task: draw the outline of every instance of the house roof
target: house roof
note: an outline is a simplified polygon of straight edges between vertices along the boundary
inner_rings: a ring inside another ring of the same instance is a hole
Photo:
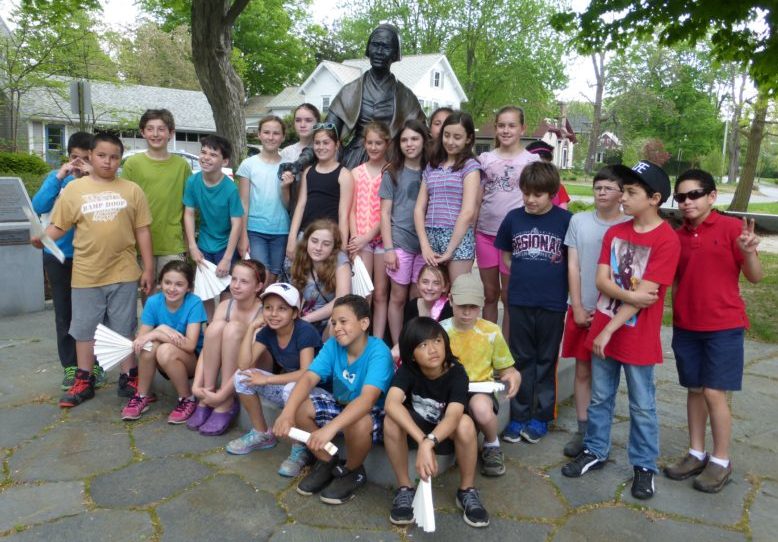
[[[564,129],[557,127],[555,122],[551,119],[544,119],[539,125],[537,129],[533,132],[532,136],[539,139],[549,132],[556,134],[559,139],[566,138],[572,142],[577,144],[577,139],[568,119],[566,120]]]
[[[266,105],[267,109],[279,109],[293,108],[305,102],[304,96],[300,92],[301,87],[291,86],[292,87],[287,87],[269,101]]]
[[[256,95],[249,98],[244,106],[244,110],[246,117],[252,116],[263,115],[268,111],[267,104],[276,96],[272,95]]]
[[[607,137],[611,139],[616,145],[620,146],[621,144],[620,139],[613,133],[608,131],[601,133],[600,138],[601,140]]]

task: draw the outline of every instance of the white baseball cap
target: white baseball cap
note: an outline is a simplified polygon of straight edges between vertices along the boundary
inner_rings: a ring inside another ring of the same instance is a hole
[[[260,299],[264,300],[269,295],[276,295],[280,297],[289,305],[294,308],[300,309],[300,295],[297,289],[289,283],[274,283],[267,287],[260,296]]]

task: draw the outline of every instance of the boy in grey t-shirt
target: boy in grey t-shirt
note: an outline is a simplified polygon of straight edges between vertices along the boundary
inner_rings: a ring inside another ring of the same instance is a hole
[[[567,313],[562,348],[562,357],[574,357],[576,361],[574,390],[578,429],[564,449],[564,455],[575,458],[582,450],[587,423],[587,411],[591,396],[591,353],[584,346],[599,294],[595,284],[596,271],[603,237],[612,225],[631,219],[621,213],[620,206],[622,180],[624,173],[621,168],[630,171],[625,165],[606,166],[595,174],[593,184],[595,211],[575,214],[571,219],[564,242],[568,249],[569,308]]]

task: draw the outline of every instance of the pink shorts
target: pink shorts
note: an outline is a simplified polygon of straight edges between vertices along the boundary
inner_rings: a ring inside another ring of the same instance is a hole
[[[498,267],[501,274],[505,275],[509,275],[510,271],[505,265],[502,259],[501,250],[494,246],[495,236],[490,235],[480,232],[476,232],[475,239],[475,247],[477,263],[479,269],[486,269]]]
[[[386,274],[396,283],[405,286],[417,282],[421,269],[425,263],[424,259],[421,254],[412,253],[397,247],[394,250],[397,257],[397,270],[391,270],[387,267]]]
[[[582,328],[576,325],[574,320],[572,307],[568,307],[565,323],[562,345],[562,351],[561,356],[567,358],[571,357],[581,361],[591,361],[591,351],[587,349],[584,345],[588,336],[589,328]]]

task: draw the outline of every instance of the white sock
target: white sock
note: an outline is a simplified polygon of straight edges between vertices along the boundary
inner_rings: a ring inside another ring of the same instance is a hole
[[[489,442],[484,441],[484,447],[499,447],[500,445],[499,437],[496,437],[493,441]]]
[[[730,463],[729,459],[721,459],[714,456],[710,456],[710,461],[724,468],[728,467]]]
[[[689,453],[697,459],[701,461],[705,459],[706,455],[707,454],[703,451],[696,450],[689,448]]]

